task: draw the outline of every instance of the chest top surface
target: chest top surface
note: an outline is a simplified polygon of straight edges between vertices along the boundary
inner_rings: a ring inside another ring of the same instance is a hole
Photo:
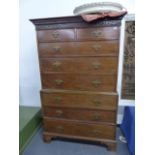
[[[68,16],[66,17],[62,17],[46,18],[34,19],[30,19],[31,22],[35,25],[36,29],[36,30],[40,30],[57,29],[63,29],[74,28],[78,28],[95,27],[103,27],[120,26],[121,24],[121,22],[122,16],[113,18],[108,17],[103,19],[99,19],[95,21],[91,22],[85,22],[82,18],[81,16]]]

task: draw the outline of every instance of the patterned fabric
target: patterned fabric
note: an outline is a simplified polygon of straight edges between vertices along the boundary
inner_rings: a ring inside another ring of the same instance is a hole
[[[125,39],[124,56],[123,72],[122,89],[122,99],[135,99],[135,21],[126,21],[125,28]]]

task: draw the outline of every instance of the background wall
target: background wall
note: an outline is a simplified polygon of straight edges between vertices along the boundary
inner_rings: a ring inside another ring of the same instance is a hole
[[[19,72],[20,70],[19,76],[20,74],[19,81],[20,90],[19,99],[20,105],[35,106],[40,106],[40,101],[39,92],[41,87],[39,71],[38,58],[37,53],[36,38],[34,25],[29,21],[29,19],[38,18],[50,17],[63,16],[73,15],[73,10],[76,6],[81,5],[85,3],[97,2],[101,2],[103,1],[95,0],[96,1],[90,0],[68,0],[64,1],[60,0],[20,0],[20,40],[19,61],[19,67],[20,65]],[[134,0],[111,0],[111,1],[120,3],[125,7],[127,8],[129,14],[130,13],[134,13]],[[123,53],[121,50],[120,61],[120,69],[118,81],[119,81],[118,86],[118,90],[120,93],[121,87],[121,71],[122,57]],[[131,101],[124,101],[120,100],[119,103],[121,105],[125,105],[129,103],[133,104],[135,102]],[[119,108],[120,114],[122,114],[123,108]],[[123,42],[123,33],[122,35],[122,44]],[[110,0],[105,0],[108,1]]]

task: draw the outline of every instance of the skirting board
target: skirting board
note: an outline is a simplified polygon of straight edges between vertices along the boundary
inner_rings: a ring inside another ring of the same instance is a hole
[[[19,133],[19,153],[21,154],[23,152],[27,145],[30,141],[32,137],[33,137],[40,127],[41,125],[41,112],[40,107],[34,107],[20,106],[19,111],[19,128],[20,126]]]

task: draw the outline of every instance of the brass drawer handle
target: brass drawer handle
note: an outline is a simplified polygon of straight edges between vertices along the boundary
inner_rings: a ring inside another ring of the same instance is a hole
[[[93,102],[96,106],[100,106],[101,104],[101,102],[97,100],[94,100]]]
[[[61,85],[63,82],[64,81],[60,79],[56,79],[58,80],[55,80],[56,85]]]
[[[101,116],[100,114],[96,113],[94,113],[93,116],[93,120],[97,121],[100,120]]]
[[[54,46],[53,49],[55,52],[60,52],[60,46],[58,45],[56,46]]]
[[[99,80],[96,80],[92,81],[93,86],[96,87],[100,86],[101,85],[101,81]]]
[[[58,96],[55,97],[55,102],[57,103],[61,103],[60,102],[62,99],[62,97]]]
[[[99,136],[103,133],[101,131],[97,130],[93,130],[93,134],[96,136]]]
[[[100,50],[101,49],[101,45],[97,44],[93,45],[92,48],[96,51]]]
[[[101,63],[97,62],[93,62],[92,64],[94,69],[99,69],[101,65]]]
[[[55,32],[52,33],[52,37],[55,39],[59,39],[60,34],[59,33],[55,31]]]
[[[63,115],[63,111],[61,110],[56,110],[55,112],[58,117],[61,117]]]
[[[92,34],[94,37],[100,37],[102,35],[102,31],[93,31]]]
[[[64,129],[63,126],[57,126],[56,129],[58,132],[63,132]]]
[[[56,61],[51,65],[55,68],[59,68],[60,67],[62,63],[58,61]]]

